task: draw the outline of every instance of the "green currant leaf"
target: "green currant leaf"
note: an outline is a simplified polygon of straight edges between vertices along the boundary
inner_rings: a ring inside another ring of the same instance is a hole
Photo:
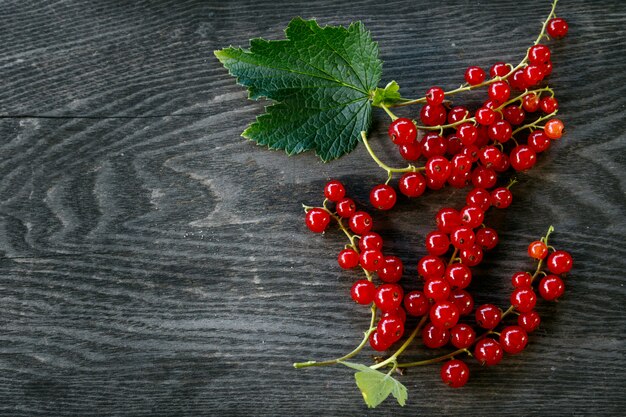
[[[372,100],[372,106],[380,106],[385,103],[386,105],[401,102],[406,100],[402,98],[399,92],[399,86],[395,81],[391,81],[384,88],[376,88]]]
[[[348,28],[328,26],[322,28],[315,21],[294,18],[285,30],[287,40],[268,41],[263,39],[251,39],[249,50],[231,47],[215,51],[215,55],[240,84],[248,88],[250,99],[267,98],[276,101],[244,131],[242,136],[273,149],[283,149],[290,155],[313,149],[324,162],[340,157],[353,150],[360,139],[360,132],[369,130],[371,122],[371,106],[370,99],[381,77],[382,63],[378,58],[378,47],[361,22],[352,23]]]
[[[340,362],[341,364],[360,371],[355,374],[356,383],[361,392],[365,402],[369,408],[374,408],[384,401],[390,394],[394,396],[400,405],[404,406],[408,397],[408,392],[406,387],[398,381],[389,375],[373,369],[364,365],[348,362]]]

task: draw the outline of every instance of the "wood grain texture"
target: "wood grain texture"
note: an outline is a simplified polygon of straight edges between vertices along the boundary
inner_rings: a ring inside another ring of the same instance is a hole
[[[413,370],[401,379],[411,391],[405,409],[389,401],[373,412],[364,407],[349,370],[337,368],[294,370],[290,364],[296,360],[332,358],[351,349],[366,325],[367,313],[348,300],[353,275],[337,269],[334,255],[344,243],[338,232],[315,237],[303,227],[300,203],[316,204],[326,178],[342,178],[359,201],[366,202],[368,190],[383,178],[362,149],[326,166],[309,154],[290,158],[247,142],[238,136],[265,104],[250,102],[213,56],[211,51],[231,44],[245,46],[251,37],[279,38],[292,16],[315,17],[321,24],[343,24],[362,19],[379,42],[385,65],[383,81],[398,80],[406,96],[417,96],[434,84],[454,88],[468,64],[487,66],[497,60],[517,60],[535,36],[549,1],[358,1],[337,3],[333,1],[64,1],[0,1],[0,79],[0,370],[0,416],[162,415],[167,416],[541,415],[594,416],[624,415],[626,380],[624,369],[626,221],[624,171],[626,164],[625,3],[618,1],[561,1],[558,10],[571,24],[570,36],[553,47],[555,69],[551,81],[557,93],[568,132],[515,187],[515,202],[509,210],[489,214],[488,221],[501,232],[501,245],[487,257],[472,285],[478,302],[506,303],[511,273],[531,266],[524,255],[527,243],[555,225],[554,244],[571,250],[577,262],[561,303],[540,306],[544,319],[526,351],[489,370],[472,365],[472,382],[462,390],[451,390],[440,384],[437,365]],[[414,202],[402,199],[392,214],[376,214],[377,227],[389,243],[385,248],[411,265],[408,280],[415,279],[414,265],[423,253],[423,237],[433,226],[433,213],[444,204],[461,205],[463,191],[431,194]],[[373,143],[385,160],[398,161],[384,139]],[[385,115],[375,114],[374,135],[384,138]],[[410,356],[423,357],[422,349],[416,345]]]

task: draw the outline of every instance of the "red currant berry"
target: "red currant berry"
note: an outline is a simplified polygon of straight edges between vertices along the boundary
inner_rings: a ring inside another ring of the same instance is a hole
[[[549,20],[547,27],[547,31],[550,37],[557,39],[564,37],[568,31],[568,25],[565,19],[561,18],[554,18]]]
[[[505,352],[512,354],[517,354],[521,352],[526,347],[528,340],[528,336],[526,332],[522,327],[518,326],[506,326],[501,332],[499,340],[500,344]]]
[[[496,340],[489,338],[485,338],[478,341],[475,346],[474,351],[474,356],[482,365],[493,366],[499,363],[503,356],[503,351],[502,347]]]
[[[394,188],[386,184],[379,184],[372,189],[370,193],[370,201],[372,205],[376,208],[380,210],[387,210],[391,209],[395,205],[397,197]]]
[[[383,312],[381,318],[390,317],[394,317],[399,318],[404,324],[406,321],[406,313],[404,309],[400,307],[400,308],[397,309],[392,311],[387,311]]]
[[[461,219],[461,223],[466,226],[471,228],[475,228],[481,225],[484,219],[484,211],[478,207],[471,205],[467,205],[461,210],[459,214]]]
[[[473,170],[472,175],[472,183],[476,188],[480,188],[487,189],[492,187],[496,185],[497,179],[497,175],[493,169],[482,166],[478,166]]]
[[[490,74],[491,78],[500,77],[502,77],[506,75],[510,72],[511,68],[510,65],[503,62],[496,62],[490,69]]]
[[[444,140],[446,147],[446,155],[456,156],[462,149],[463,145],[458,137],[456,133],[452,133],[444,138]]]
[[[527,272],[516,272],[512,277],[512,285],[516,288],[527,288],[531,286],[532,280],[532,276]]]
[[[466,107],[460,106],[454,106],[448,113],[448,123],[452,124],[457,122],[463,120],[469,116],[469,112]]]
[[[500,120],[495,122],[489,126],[488,133],[489,138],[495,141],[501,142],[502,143],[506,142],[511,138],[512,134],[512,128],[509,122],[504,120]]]
[[[483,248],[483,249],[490,250],[497,246],[499,239],[497,232],[492,228],[488,227],[484,227],[479,229],[476,233],[476,244]]]
[[[430,177],[426,178],[427,183],[427,187],[432,190],[438,190],[444,187],[446,183],[446,181],[437,180]]]
[[[346,269],[351,269],[356,267],[359,263],[359,254],[355,250],[351,249],[344,249],[339,253],[338,258],[338,263],[341,268]]]
[[[567,251],[558,250],[548,255],[547,266],[550,272],[554,274],[558,275],[566,273],[570,271],[573,265],[573,260],[571,256]]]
[[[465,147],[461,150],[460,154],[468,157],[473,161],[471,162],[477,162],[479,158],[479,148],[474,144],[475,145],[470,145]]]
[[[465,79],[468,84],[472,85],[476,85],[481,83],[485,81],[486,75],[484,70],[479,67],[475,66],[471,66],[466,69],[465,75]]]
[[[427,92],[425,98],[426,96],[427,103],[433,105],[438,105],[442,103],[443,103],[444,97],[444,91],[442,88],[438,87],[431,87]]]
[[[477,324],[481,327],[490,330],[494,329],[500,322],[502,317],[502,313],[500,309],[496,306],[491,304],[485,304],[478,307],[475,314]]]
[[[446,152],[446,143],[443,137],[440,136],[435,133],[428,133],[423,139],[421,143],[422,150],[421,148],[422,155],[426,158],[430,158],[434,156],[443,156]]]
[[[532,332],[537,329],[540,324],[541,320],[539,315],[535,310],[524,313],[520,313],[518,317],[518,325],[524,329],[527,333]]]
[[[512,74],[512,76],[508,78],[510,84],[512,88],[519,90],[525,90],[528,86],[525,79],[524,75],[524,71],[523,69],[519,69]]]
[[[441,347],[447,344],[449,340],[450,336],[448,331],[444,328],[437,327],[431,323],[429,323],[422,329],[422,339],[425,346],[432,349]]]
[[[376,288],[374,284],[366,279],[361,279],[354,283],[351,289],[351,296],[354,301],[359,304],[366,305],[372,303],[374,300],[376,292]]]
[[[544,78],[548,76],[552,73],[553,67],[553,65],[551,61],[549,61],[541,65],[540,66],[540,67],[543,73]]]
[[[326,185],[324,189],[324,194],[327,199],[334,202],[338,202],[345,197],[346,192],[345,188],[341,182],[336,180],[330,180]]]
[[[542,298],[546,300],[551,301],[555,300],[563,295],[565,288],[564,283],[562,279],[555,275],[549,275],[544,277],[543,277],[539,284],[538,290]]]
[[[494,189],[491,193],[491,197],[493,206],[500,209],[504,209],[510,206],[512,202],[513,198],[511,191],[508,188],[502,187]]]
[[[425,172],[426,176],[434,181],[441,182],[447,180],[450,175],[451,171],[451,164],[445,157],[441,156],[434,156],[429,158],[425,166]]]
[[[421,150],[422,148],[421,143],[417,142],[405,145],[401,145],[398,147],[400,155],[406,160],[410,161],[414,161],[418,160],[421,155]]]
[[[392,344],[399,340],[402,336],[404,332],[404,324],[399,317],[392,316],[388,316],[380,319],[377,325],[376,333],[378,333],[378,337],[382,339],[382,341],[387,343]]]
[[[468,248],[462,249],[460,253],[460,258],[463,263],[471,267],[475,266],[481,263],[483,258],[483,251],[481,247],[476,244]]]
[[[544,242],[540,241],[534,241],[529,244],[528,249],[528,253],[531,258],[539,260],[543,259],[547,256],[548,252],[548,247]]]
[[[542,68],[538,65],[533,65],[531,64],[524,68],[523,73],[524,79],[527,85],[530,86],[536,85],[538,83],[544,78],[544,74]]]
[[[440,374],[442,381],[448,385],[453,388],[459,388],[464,386],[468,382],[469,378],[469,367],[463,361],[456,359],[452,359],[441,366]]]
[[[463,264],[459,263],[455,263],[448,266],[445,274],[445,278],[452,287],[458,288],[462,289],[467,287],[470,283],[472,278],[472,274],[470,268]]]
[[[456,325],[460,316],[458,308],[453,302],[447,301],[437,301],[430,310],[430,319],[433,324],[438,327],[442,327],[448,329]]]
[[[496,81],[489,86],[488,90],[489,98],[499,103],[504,103],[509,99],[511,90],[509,84],[504,81]]]
[[[364,234],[363,234],[359,240],[359,244],[358,245],[361,251],[372,250],[381,251],[383,246],[383,240],[381,236],[377,233],[373,232],[369,232]]]
[[[545,151],[550,147],[550,140],[545,134],[542,130],[537,130],[529,134],[527,142],[529,147],[530,147],[537,153]]]
[[[538,95],[534,93],[529,93],[525,95],[524,96],[522,102],[523,109],[527,112],[532,113],[537,111],[539,107],[540,101],[540,99]]]
[[[491,205],[491,196],[490,192],[482,188],[474,188],[466,195],[466,205],[473,205],[478,207],[485,212]]]
[[[533,310],[536,304],[537,298],[535,293],[531,287],[521,287],[515,289],[512,294],[510,300],[512,306],[520,312],[527,312]]]
[[[447,281],[441,278],[435,278],[427,281],[424,286],[424,293],[426,297],[435,301],[444,301],[449,297],[451,290],[450,286]]]
[[[555,140],[561,138],[563,133],[564,125],[562,121],[558,119],[554,118],[548,121],[544,126],[544,133],[551,139]]]
[[[551,53],[550,49],[547,45],[538,44],[531,47],[528,51],[528,61],[532,64],[538,65],[550,61]]]
[[[385,283],[387,284],[383,284],[376,289],[374,300],[375,305],[383,312],[388,311],[393,311],[397,309],[401,306],[403,299],[404,295],[403,290],[401,286],[397,284]]]
[[[522,108],[515,105],[511,105],[503,108],[503,113],[504,119],[513,125],[519,125],[525,120],[526,114]]]
[[[510,156],[510,162],[512,167],[517,171],[523,171],[527,170],[531,168],[535,165],[537,160],[535,151],[529,146],[525,145],[518,145],[511,151]]]
[[[457,127],[457,135],[463,145],[466,146],[473,144],[477,139],[478,135],[478,131],[475,125],[468,123],[463,123]]]
[[[495,122],[496,118],[496,113],[491,109],[486,107],[482,107],[477,110],[475,114],[475,118],[478,123],[482,125],[490,125]]]
[[[403,175],[400,179],[398,186],[401,193],[409,197],[417,197],[423,194],[426,188],[426,180],[423,175],[417,172],[408,172]]]
[[[541,98],[540,104],[540,108],[543,112],[548,114],[552,113],[558,109],[558,103],[555,97],[551,96],[549,96],[542,99]]]
[[[437,256],[428,255],[423,257],[422,257],[418,263],[418,271],[421,276],[428,280],[428,279],[439,278],[443,277],[445,270],[445,265],[443,261]]]
[[[404,306],[408,314],[415,317],[422,316],[428,313],[430,308],[430,304],[428,299],[422,291],[410,291],[404,298]]]
[[[469,248],[473,246],[475,241],[475,234],[472,228],[463,226],[457,228],[452,232],[450,236],[450,240],[454,247],[458,249],[465,249]]]
[[[360,256],[360,260],[359,260],[361,267],[368,271],[373,272],[377,271],[382,265],[383,261],[383,256],[381,252],[377,250],[366,250],[361,252]]]
[[[313,232],[318,233],[322,233],[326,228],[330,222],[331,217],[329,213],[325,210],[321,208],[312,208],[306,212],[305,221],[307,227]]]
[[[510,161],[509,157],[505,154],[503,152],[502,158],[499,162],[498,165],[493,165],[493,170],[496,172],[503,172],[509,169],[510,167]]]
[[[503,156],[503,153],[497,147],[493,146],[488,146],[481,149],[479,153],[479,158],[481,162],[485,167],[489,168],[495,165],[499,165],[500,160]]]
[[[438,211],[436,216],[436,220],[437,226],[439,230],[445,233],[450,233],[454,230],[461,225],[461,218],[459,212],[452,208],[443,208]]]
[[[450,295],[449,300],[455,303],[459,309],[460,316],[464,316],[469,314],[472,312],[474,305],[474,301],[472,296],[466,291],[462,289],[457,289],[452,291]]]
[[[427,126],[435,126],[445,124],[447,116],[446,110],[444,106],[440,104],[436,105],[427,104],[422,107],[420,114],[420,118],[423,124]]]
[[[343,218],[348,218],[352,216],[356,211],[356,206],[353,200],[349,198],[344,198],[338,202],[337,202],[336,206],[336,210],[338,215]]]
[[[452,345],[458,349],[465,349],[470,347],[474,343],[476,336],[474,329],[470,326],[466,324],[461,323],[456,325],[449,330],[450,334],[450,341]]]
[[[383,341],[383,340],[377,332],[378,331],[375,331],[370,334],[369,339],[370,346],[375,350],[378,351],[384,351],[388,349],[392,344],[387,341]]]
[[[403,264],[400,258],[393,256],[385,256],[383,260],[382,266],[378,269],[377,273],[380,279],[384,282],[390,283],[394,283],[400,280],[403,274]]]
[[[452,169],[452,174],[465,174],[470,172],[472,167],[473,161],[468,155],[458,154],[453,157],[451,161]]]
[[[465,172],[467,173],[453,173],[448,179],[448,184],[456,188],[463,188],[470,184],[471,178],[471,176],[469,172]]]
[[[357,234],[361,235],[366,233],[370,231],[373,226],[373,222],[371,217],[368,213],[361,211],[357,211],[349,220],[349,226],[352,231]]]
[[[415,142],[417,138],[417,129],[413,121],[407,118],[398,118],[391,123],[388,130],[389,137],[391,138],[392,142],[398,145],[407,145],[411,144]]]
[[[450,241],[447,234],[443,232],[437,230],[429,233],[426,237],[426,248],[429,254],[436,256],[440,256],[446,253],[449,249]]]

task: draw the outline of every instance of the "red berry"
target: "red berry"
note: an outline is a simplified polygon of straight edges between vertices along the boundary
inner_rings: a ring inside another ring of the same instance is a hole
[[[444,91],[442,88],[438,87],[431,87],[427,92],[425,98],[426,96],[427,103],[433,105],[438,105],[442,103],[443,103],[444,97]]]
[[[495,141],[501,142],[502,143],[506,142],[511,138],[512,134],[512,128],[510,123],[504,120],[500,120],[495,122],[489,126],[488,133],[489,138]]]
[[[378,321],[376,332],[378,333],[378,337],[381,338],[383,343],[386,342],[392,344],[399,340],[402,336],[404,332],[404,324],[400,318],[395,316],[386,316],[388,317],[383,317]]]
[[[493,146],[486,146],[480,150],[479,154],[479,158],[481,162],[485,167],[489,168],[495,165],[498,165],[500,161],[503,156],[503,153],[497,147]]]
[[[481,107],[476,111],[475,116],[477,122],[482,125],[490,125],[495,122],[496,118],[496,114],[492,109],[485,107]]]
[[[384,351],[391,347],[392,343],[390,343],[386,340],[383,340],[380,336],[377,331],[375,331],[370,334],[369,339],[370,346],[375,350],[378,351]]]
[[[398,281],[402,278],[403,272],[403,264],[400,258],[393,256],[384,256],[382,266],[378,269],[377,273],[380,279],[384,282],[390,283],[394,283]]]
[[[554,18],[549,20],[547,27],[547,31],[550,36],[557,39],[564,37],[568,31],[568,25],[565,19],[561,18]]]
[[[516,272],[512,277],[512,285],[516,288],[527,288],[531,286],[532,280],[532,276],[527,272]]]
[[[551,74],[553,69],[553,65],[551,61],[549,61],[541,65],[540,66],[544,76],[544,78]]]
[[[338,215],[343,218],[348,218],[352,216],[356,211],[356,206],[353,200],[349,198],[344,198],[336,203],[336,210]]]
[[[459,263],[455,263],[448,266],[445,273],[445,278],[452,287],[458,288],[462,289],[467,287],[470,283],[472,278],[472,274],[470,268],[463,264]]]
[[[468,348],[474,343],[476,336],[474,329],[470,326],[466,324],[461,323],[456,325],[449,330],[450,334],[450,341],[452,345],[458,349],[463,349]]]
[[[524,313],[520,313],[518,317],[518,325],[524,329],[527,333],[532,332],[537,329],[540,324],[540,316],[535,310]]]
[[[496,62],[490,69],[490,76],[493,78],[498,77],[496,76],[502,77],[506,75],[510,72],[511,68],[509,65],[503,62]]]
[[[427,186],[428,188],[432,190],[438,190],[444,187],[446,183],[445,179],[443,181],[429,177],[426,178]]]
[[[529,134],[527,142],[529,146],[537,153],[542,152],[546,150],[550,147],[550,140],[545,133],[541,130],[537,130]]]
[[[466,107],[460,106],[454,106],[448,113],[448,123],[452,124],[457,122],[463,120],[469,116],[469,112]]]
[[[528,336],[526,332],[522,327],[518,326],[506,326],[501,332],[500,336],[499,341],[504,351],[510,354],[517,354],[521,352],[526,347],[528,340]]]
[[[483,252],[481,247],[475,244],[469,248],[465,248],[461,250],[460,255],[461,261],[465,264],[471,267],[478,265],[482,262],[483,256]]]
[[[471,228],[475,228],[481,225],[484,219],[484,211],[478,207],[471,205],[467,205],[461,210],[459,214],[461,219],[461,223],[466,226]]]
[[[450,286],[447,281],[441,278],[434,278],[427,281],[424,286],[424,293],[426,297],[431,299],[435,301],[442,301],[446,300],[449,296],[451,291]]]
[[[445,124],[447,116],[446,110],[444,106],[440,104],[436,105],[427,104],[422,107],[420,114],[420,118],[423,124],[427,126],[435,126]]]
[[[448,179],[448,184],[456,188],[463,188],[469,184],[471,179],[471,176],[469,172],[465,172],[467,173],[453,173]]]
[[[523,75],[525,82],[528,86],[532,86],[540,82],[544,78],[544,74],[542,69],[539,65],[535,65],[531,64],[524,68]]]
[[[548,114],[552,113],[558,109],[558,103],[555,97],[551,96],[547,96],[549,97],[542,98],[540,102],[540,107],[543,112]]]
[[[430,308],[430,304],[428,299],[422,291],[410,291],[404,298],[404,306],[408,314],[412,316],[422,316],[428,313]]]
[[[368,271],[373,272],[377,271],[382,265],[383,261],[383,256],[381,252],[377,250],[366,250],[361,252],[359,261],[362,268]]]
[[[440,374],[442,381],[448,385],[453,388],[459,388],[464,386],[468,382],[469,378],[469,367],[463,361],[456,359],[452,359],[441,366]]]
[[[399,145],[398,149],[401,156],[406,160],[410,161],[414,161],[418,160],[421,155],[421,151],[422,147],[420,142],[416,142],[409,144],[403,145]]]
[[[464,316],[469,314],[472,312],[474,305],[474,301],[471,295],[466,291],[462,289],[457,289],[452,291],[449,297],[449,300],[455,303],[459,309],[460,316]]]
[[[435,133],[428,133],[423,139],[421,143],[421,148],[422,155],[426,158],[430,158],[434,156],[443,156],[446,152],[446,143],[444,138]]]
[[[475,314],[477,323],[480,327],[491,330],[495,328],[500,322],[502,317],[502,313],[500,309],[496,306],[491,304],[485,304],[478,307]]]
[[[443,208],[438,211],[436,216],[436,220],[438,229],[445,233],[450,233],[454,230],[461,225],[461,218],[459,212],[452,208]]]
[[[566,273],[570,271],[573,265],[573,260],[571,256],[567,251],[558,250],[548,255],[547,266],[550,272],[554,274],[558,275]]]
[[[383,284],[376,289],[374,300],[375,305],[383,312],[388,311],[393,311],[397,309],[401,306],[403,299],[404,295],[403,290],[401,286],[397,284],[385,283],[387,284]]]
[[[491,193],[491,197],[493,206],[500,209],[504,209],[510,206],[512,202],[513,197],[511,191],[507,188],[501,187],[494,189]]]
[[[339,201],[345,197],[346,192],[345,188],[341,182],[336,180],[330,180],[326,185],[324,189],[324,193],[326,198],[331,201],[335,202]]]
[[[359,241],[358,245],[361,251],[374,250],[381,251],[383,246],[383,240],[381,236],[377,233],[373,232],[369,232],[362,235]]]
[[[408,172],[403,175],[400,179],[398,186],[401,193],[409,197],[417,197],[423,194],[426,188],[426,180],[423,175],[417,172]]]
[[[508,83],[504,81],[497,81],[489,85],[488,92],[490,99],[494,100],[500,103],[504,103],[509,99],[510,95],[511,89]]]
[[[341,268],[346,269],[351,269],[356,267],[359,263],[359,254],[355,250],[351,249],[344,249],[339,253],[338,258],[338,263]]]
[[[522,103],[524,110],[530,113],[537,111],[539,107],[540,101],[540,99],[538,95],[534,93],[529,93],[525,95],[524,95]]]
[[[421,276],[428,280],[428,279],[439,278],[443,277],[445,270],[445,265],[443,261],[437,256],[428,255],[423,257],[422,257],[418,263],[418,271]]]
[[[488,227],[484,227],[479,229],[476,233],[476,244],[487,250],[490,250],[497,246],[499,239],[497,232],[492,228]]]
[[[388,130],[388,133],[393,143],[400,145],[406,145],[411,144],[415,142],[417,138],[417,129],[413,121],[407,118],[398,118],[391,123]]]
[[[464,147],[456,133],[452,133],[447,136],[444,139],[446,150],[446,155],[456,156],[462,149]]]
[[[425,346],[429,348],[438,348],[443,346],[447,344],[449,340],[450,336],[448,331],[444,328],[436,327],[432,323],[428,323],[422,330],[422,339]]]
[[[450,236],[450,240],[454,247],[458,249],[465,249],[469,248],[473,246],[475,241],[475,234],[472,228],[463,226],[457,228],[452,232]]]
[[[462,144],[466,146],[473,144],[477,139],[478,135],[478,131],[475,125],[468,123],[463,123],[457,127],[457,135]]]
[[[466,205],[473,205],[478,207],[485,211],[491,206],[491,196],[490,192],[482,188],[474,188],[466,195]]]
[[[528,51],[528,61],[532,64],[538,65],[550,61],[551,53],[550,49],[547,45],[538,44],[531,47]]]
[[[510,162],[509,158],[506,153],[505,155],[503,152],[502,158],[499,162],[498,165],[493,165],[493,170],[497,172],[503,172],[509,169],[510,167]]]
[[[446,181],[450,175],[451,171],[451,164],[445,157],[441,156],[434,156],[429,158],[425,166],[425,173],[427,177],[437,182]]]
[[[510,299],[511,305],[515,308],[520,312],[527,312],[533,310],[536,304],[537,299],[536,295],[531,287],[519,287],[514,290],[512,294]]]
[[[512,74],[512,76],[508,78],[510,84],[512,88],[519,90],[523,90],[527,88],[528,86],[525,79],[524,74],[524,69],[520,69],[518,70]]]
[[[305,221],[307,227],[313,232],[318,233],[322,233],[326,228],[330,222],[331,217],[329,213],[325,210],[321,208],[312,208],[306,212]]]
[[[451,161],[452,169],[452,174],[465,174],[470,172],[472,167],[473,161],[468,155],[458,154],[453,157]]]
[[[440,256],[446,253],[449,249],[450,241],[447,234],[443,232],[437,230],[429,233],[426,237],[426,248],[429,254],[436,256]]]
[[[367,213],[362,211],[358,211],[351,216],[349,220],[349,226],[352,231],[357,234],[360,235],[364,234],[370,231],[373,226],[373,222],[371,216]]]
[[[466,69],[465,75],[465,79],[468,84],[472,85],[476,85],[481,83],[485,81],[486,76],[485,72],[479,67],[475,66],[471,66]]]
[[[430,310],[430,319],[433,324],[438,327],[442,327],[448,329],[452,327],[457,324],[459,317],[459,311],[457,306],[453,302],[447,301],[437,301]]]
[[[478,161],[479,157],[479,148],[474,144],[475,145],[470,145],[465,147],[461,150],[460,154],[468,157],[474,162]]]
[[[366,305],[372,303],[374,299],[376,292],[376,288],[374,284],[366,279],[361,279],[354,283],[351,289],[351,296],[353,300],[359,304]]]
[[[472,184],[477,188],[482,188],[487,189],[492,187],[496,185],[497,179],[497,175],[493,169],[482,166],[478,166],[473,170],[472,175]]]
[[[395,205],[397,197],[394,188],[386,184],[379,184],[372,189],[370,193],[370,203],[376,208],[380,210],[387,210],[391,209]]]
[[[482,365],[493,366],[499,363],[503,356],[503,350],[501,346],[498,342],[493,339],[489,338],[485,338],[478,341],[475,346],[474,351],[474,356]]]
[[[558,119],[554,118],[548,121],[544,126],[544,131],[547,136],[551,139],[555,140],[561,138],[563,133],[564,125],[562,121]]]
[[[397,309],[392,311],[387,311],[383,312],[381,318],[390,317],[396,317],[400,319],[404,324],[406,321],[407,316],[405,311],[401,306]]]
[[[531,258],[539,260],[543,259],[547,256],[548,252],[548,247],[544,242],[540,241],[534,241],[529,244],[528,249],[528,253]]]
[[[512,167],[517,171],[523,171],[527,170],[531,168],[535,165],[537,159],[535,151],[530,147],[526,145],[518,145],[511,151],[510,156],[510,162]]]
[[[551,301],[555,300],[563,295],[565,288],[563,280],[559,277],[555,275],[550,275],[543,277],[538,286],[539,294],[546,300]]]
[[[526,115],[522,107],[515,105],[509,105],[503,109],[503,115],[506,120],[513,125],[520,125],[525,119]]]

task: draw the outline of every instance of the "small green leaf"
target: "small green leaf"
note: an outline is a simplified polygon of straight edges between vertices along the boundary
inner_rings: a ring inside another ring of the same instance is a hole
[[[355,374],[356,383],[361,392],[365,402],[370,408],[374,408],[384,401],[390,394],[394,396],[400,405],[404,406],[408,397],[408,392],[406,387],[398,381],[389,375],[373,369],[364,365],[348,362],[340,362],[341,364],[360,371]]]
[[[403,100],[399,92],[399,85],[395,81],[391,81],[384,88],[376,88],[373,95],[372,101],[372,105],[380,107],[382,103],[386,105],[397,103],[403,101]]]
[[[351,151],[358,143],[361,131],[367,131],[371,123],[371,107],[370,98],[380,79],[382,71],[382,63],[378,58],[378,47],[361,22],[352,23],[348,28],[327,26],[322,28],[315,21],[296,18],[291,21],[286,29],[286,40],[270,41],[259,39],[251,40],[249,50],[231,47],[215,51],[216,56],[240,84],[248,87],[250,99],[267,98],[276,101],[246,129],[242,135],[272,149],[283,149],[290,155],[313,149],[324,162],[335,159]]]

